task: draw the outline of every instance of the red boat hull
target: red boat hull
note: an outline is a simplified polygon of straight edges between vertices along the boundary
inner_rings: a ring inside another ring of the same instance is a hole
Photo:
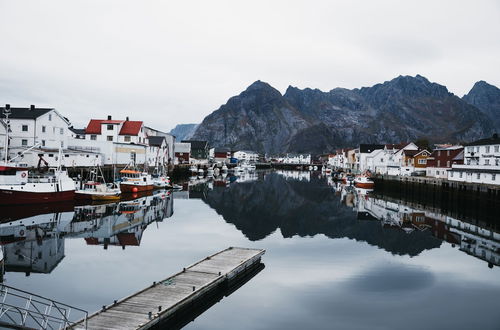
[[[123,184],[124,183],[120,184],[120,189],[122,193],[135,193],[149,191],[154,189],[154,185],[131,185]]]
[[[373,189],[375,185],[373,184],[375,183],[355,183],[355,186],[359,188],[368,189]]]
[[[0,190],[0,205],[9,205],[32,204],[49,203],[54,202],[69,201],[73,201],[75,197],[75,191],[50,192],[46,192],[42,193],[21,191],[5,190]]]

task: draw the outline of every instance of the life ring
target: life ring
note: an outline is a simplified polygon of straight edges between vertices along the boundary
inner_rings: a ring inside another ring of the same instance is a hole
[[[21,175],[22,178],[25,178],[26,177],[26,173],[24,171]]]
[[[19,232],[20,237],[21,236],[24,236],[25,233],[24,230],[21,229]]]

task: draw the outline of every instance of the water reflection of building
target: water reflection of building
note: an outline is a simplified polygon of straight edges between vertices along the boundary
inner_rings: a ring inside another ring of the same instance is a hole
[[[304,181],[310,182],[311,180],[311,172],[309,171],[305,171],[285,170],[278,170],[274,172],[286,179]]]
[[[111,245],[122,246],[139,246],[144,231],[150,223],[171,217],[173,213],[173,199],[170,192],[162,191],[130,201],[101,205],[92,205],[76,207],[71,211],[41,214],[0,224],[0,242],[3,247],[6,272],[14,271],[45,273],[50,273],[64,257],[64,239],[69,238],[83,238],[90,245],[102,245],[106,248]]]
[[[480,226],[429,210],[416,209],[406,204],[402,201],[388,198],[378,198],[372,195],[363,195],[353,189],[342,187],[338,187],[341,191],[341,198],[347,206],[355,205],[360,220],[375,220],[380,221],[381,225],[386,228],[395,228],[400,229],[410,234],[415,230],[428,230],[432,232],[432,235],[455,246],[464,252],[487,262],[489,267],[495,265],[500,266],[500,233],[494,231]]]

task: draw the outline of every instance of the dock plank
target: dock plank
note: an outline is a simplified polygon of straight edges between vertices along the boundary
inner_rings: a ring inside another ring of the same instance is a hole
[[[247,265],[258,262],[265,251],[260,249],[234,248],[228,248],[204,259],[186,268],[182,271],[147,288],[106,307],[106,309],[97,312],[89,316],[87,323],[87,329],[147,329],[173,313],[179,308],[198,299],[203,295],[229,279],[236,273],[243,271]],[[76,329],[86,329],[83,320],[72,328]],[[158,310],[161,305],[161,311]]]

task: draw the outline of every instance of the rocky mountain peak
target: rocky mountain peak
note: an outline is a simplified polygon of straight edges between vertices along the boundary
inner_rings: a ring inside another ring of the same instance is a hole
[[[477,81],[467,95],[464,95],[463,100],[479,109],[479,110],[491,118],[495,126],[496,130],[500,130],[500,89],[495,86],[488,83],[484,81]]]

